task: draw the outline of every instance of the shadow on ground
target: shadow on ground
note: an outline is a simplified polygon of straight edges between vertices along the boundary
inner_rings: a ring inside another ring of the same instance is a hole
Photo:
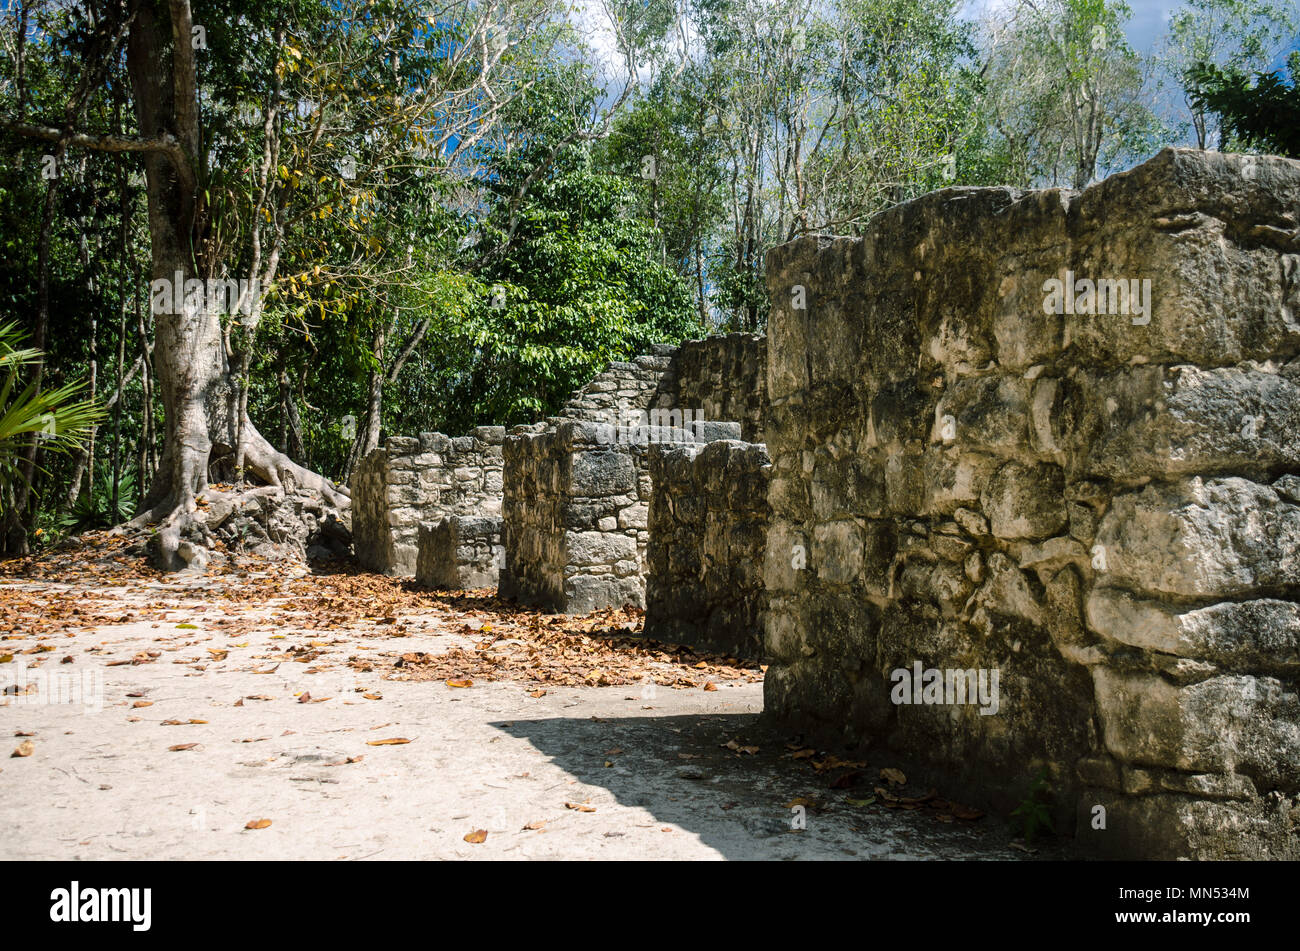
[[[655,823],[682,828],[727,859],[1048,859],[1064,857],[1059,850],[1045,849],[1032,856],[1011,848],[1012,830],[993,816],[970,822],[941,821],[922,810],[887,809],[872,803],[873,783],[842,789],[829,788],[826,776],[791,757],[784,739],[765,726],[756,714],[695,715],[521,720],[491,724],[509,735],[525,739],[579,782],[608,790],[621,805],[646,811]],[[798,805],[803,805],[806,827],[797,830]],[[726,746],[739,746],[756,752],[739,752]]]

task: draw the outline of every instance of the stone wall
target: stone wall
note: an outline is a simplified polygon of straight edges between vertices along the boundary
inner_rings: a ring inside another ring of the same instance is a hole
[[[359,562],[367,569],[398,575],[413,575],[418,561],[419,526],[452,515],[498,515],[502,513],[503,427],[480,427],[467,437],[422,434],[419,438],[394,437],[362,460],[352,478],[355,548]],[[739,419],[746,439],[761,433],[765,403],[765,339],[757,336],[735,334],[688,342],[679,347],[661,343],[629,362],[614,362],[568,399],[559,416],[522,429],[534,432],[555,430],[565,418],[620,427],[636,426],[636,415],[647,411],[662,411],[663,421],[642,418],[647,425],[685,426],[681,413],[687,411],[695,421]]]
[[[771,522],[764,571],[768,594],[766,709],[771,717],[850,742],[883,744],[952,791],[1007,811],[1042,771],[1058,828],[1100,855],[1300,858],[1300,162],[1168,149],[1147,163],[1082,192],[949,189],[895,207],[874,218],[861,239],[802,239],[769,252],[768,447],[772,457]],[[1106,285],[1109,314],[1095,314],[1083,280],[1150,281],[1150,309],[1122,308],[1115,285]],[[983,672],[992,702],[963,703],[955,690],[933,690],[931,669]],[[1058,310],[1050,296],[1068,273],[1077,295]]]
[[[586,613],[603,607],[645,606],[645,555],[648,538],[648,510],[652,487],[647,452],[653,444],[738,436],[738,424],[698,423],[689,430],[642,427],[623,429],[610,424],[564,419],[553,427],[518,427],[505,441],[504,540],[507,558],[500,585],[500,595],[567,613]]]
[[[436,433],[421,434],[418,438],[392,437],[361,461],[351,479],[354,547],[359,562],[368,569],[398,576],[412,576],[417,568],[419,526],[452,515],[501,515],[504,427],[478,427],[468,436],[450,437]]]
[[[506,474],[504,503],[506,566],[501,579],[500,595],[564,612],[585,613],[602,606],[645,605],[641,563],[646,539],[650,484],[644,460],[646,446],[612,441],[607,424],[569,420],[551,430],[512,433],[504,443]]]
[[[683,342],[674,359],[674,393],[677,406],[701,411],[705,419],[739,421],[742,428],[742,439],[756,443],[763,441],[767,404],[766,368],[767,344],[765,336],[736,333]]]
[[[673,408],[676,404],[676,376],[674,368],[675,357],[678,348],[670,344],[653,345],[649,354],[638,356],[629,362],[612,362],[590,382],[571,395],[559,414],[560,418],[583,420],[593,422],[611,422],[628,410],[644,410],[654,408]]]
[[[767,486],[770,467],[765,446],[723,439],[700,446],[655,445],[650,448],[649,467],[653,487],[649,510],[645,636],[662,642],[683,644],[733,656],[761,659],[766,598],[762,570],[768,519]]]
[[[663,344],[652,346],[651,353],[634,358],[632,362],[615,362],[579,391],[573,393],[558,417],[611,423],[631,410],[690,410],[694,419],[740,421],[744,440],[761,441],[766,408],[766,337],[739,333],[683,342],[679,347]]]
[[[421,585],[440,590],[469,590],[495,587],[499,579],[499,569],[504,560],[501,517],[450,516],[433,523],[419,525],[416,579]]]

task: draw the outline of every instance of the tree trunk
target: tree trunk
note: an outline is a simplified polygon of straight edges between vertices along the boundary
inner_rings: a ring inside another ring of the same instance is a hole
[[[272,446],[246,417],[224,339],[219,302],[203,291],[204,281],[214,275],[217,262],[205,260],[206,212],[196,169],[201,168],[189,2],[171,0],[170,41],[150,2],[139,2],[129,38],[127,60],[140,134],[175,139],[178,149],[144,152],[152,274],[150,301],[155,315],[154,370],[164,409],[165,434],[162,455],[138,523],[159,522],[159,562],[168,570],[185,566],[176,551],[196,507],[196,498],[207,486],[209,461],[234,453],[242,440],[245,467],[250,473],[279,488],[294,485],[319,492],[334,506],[347,505],[347,492],[300,466]]]
[[[356,434],[345,465],[345,479],[350,479],[352,473],[361,460],[378,446],[382,422],[382,408],[385,377],[382,367],[382,362],[389,329],[380,321],[376,326],[372,341],[372,352],[374,359],[368,378],[366,416]]]

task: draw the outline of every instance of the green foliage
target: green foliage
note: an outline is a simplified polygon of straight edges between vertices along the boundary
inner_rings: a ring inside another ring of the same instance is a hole
[[[116,505],[114,499],[113,472],[101,470],[89,491],[82,494],[72,508],[72,516],[80,529],[109,527],[130,520],[135,514],[135,500],[138,490],[136,467],[132,466],[122,470],[119,478]]]
[[[1040,770],[1030,785],[1025,799],[1010,814],[1019,819],[1026,844],[1030,846],[1041,828],[1054,833],[1050,805],[1050,792],[1046,768]]]
[[[1188,80],[1196,104],[1218,114],[1226,132],[1242,146],[1294,158],[1300,158],[1300,77],[1297,71],[1298,56],[1293,56],[1291,62],[1291,81],[1287,84],[1280,71],[1258,74],[1254,82],[1242,71],[1203,63],[1193,66],[1188,73]]]
[[[636,215],[632,188],[626,180],[596,172],[581,155],[567,168],[532,190],[519,208],[517,225],[504,253],[485,267],[479,282],[479,294],[456,338],[464,355],[461,383],[466,421],[516,423],[554,413],[570,393],[613,360],[628,359],[659,341],[677,341],[700,331],[685,282],[658,258],[659,236],[650,224]],[[508,210],[502,203],[485,224],[485,242],[504,241]]]
[[[255,232],[264,258],[274,246],[279,267],[255,333],[229,323],[232,364],[246,367],[250,414],[261,433],[305,466],[338,478],[354,459],[373,392],[385,435],[517,422],[549,415],[608,362],[709,330],[762,330],[767,317],[766,251],[801,234],[858,233],[875,212],[927,191],[948,186],[1077,184],[1129,165],[1171,139],[1151,107],[1146,62],[1123,38],[1130,7],[1116,0],[1007,0],[991,30],[979,33],[958,0],[688,0],[615,0],[620,48],[611,61],[586,46],[563,6],[544,0],[489,7],[465,1],[434,20],[423,0],[234,0],[195,2],[195,20],[207,30],[199,68],[201,248],[233,278],[251,277]],[[42,156],[55,145],[0,130],[0,320],[27,322],[39,309],[37,228],[49,201],[47,393],[75,404],[82,394],[70,380],[94,378],[99,395],[112,394],[154,330],[146,299],[150,238],[138,155],[69,151],[56,187],[41,176]],[[1205,104],[1193,121],[1204,139],[1204,108],[1222,112],[1234,145],[1295,154],[1295,88],[1277,78],[1245,79],[1275,60],[1277,42],[1295,36],[1289,0],[1188,0],[1173,14],[1166,72],[1180,87],[1189,62],[1219,69],[1196,74]],[[73,527],[124,519],[159,453],[160,398],[148,367],[123,388],[111,434],[102,426],[86,468],[75,452],[74,428],[43,444],[32,515],[50,538]],[[0,113],[59,127],[104,24],[77,4],[32,4],[20,104],[14,57],[0,55]],[[111,62],[76,125],[92,133],[137,135],[124,62]],[[96,479],[69,514],[69,478],[88,467]],[[268,117],[276,135],[268,192],[260,193]],[[124,475],[119,507],[104,489],[109,455]],[[624,52],[635,62],[637,79],[620,99]],[[40,409],[12,421],[21,446]]]
[[[50,389],[39,388],[36,381],[22,383],[22,369],[39,361],[40,351],[23,347],[24,336],[15,323],[0,325],[0,430],[0,511],[4,510],[22,475],[18,461],[32,438],[39,439],[46,453],[64,453],[82,446],[82,437],[103,418],[103,410],[96,401],[77,399],[86,386],[79,380]]]

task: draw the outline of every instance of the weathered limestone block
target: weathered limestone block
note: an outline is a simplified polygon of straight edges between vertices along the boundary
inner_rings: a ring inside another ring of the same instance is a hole
[[[1230,670],[1253,670],[1295,674],[1300,668],[1300,603],[1269,598],[1235,602],[1222,602],[1199,608],[1187,608],[1139,598],[1120,588],[1094,587],[1087,600],[1087,624],[1099,634],[1124,644],[1177,657],[1205,660]]]
[[[1300,507],[1270,488],[1241,478],[1207,479],[1197,477],[1172,483],[1152,484],[1140,491],[1116,495],[1099,528],[1096,543],[1105,566],[1103,574],[1110,583],[1155,595],[1208,598],[1239,597],[1294,586],[1300,577]]]
[[[1101,373],[1082,371],[1063,381],[1059,398],[1051,414],[1053,437],[1075,459],[1075,478],[1099,477],[1130,484],[1147,477],[1223,474],[1250,475],[1266,482],[1268,473],[1284,468],[1300,468],[1300,385],[1274,368],[1246,365],[1203,369],[1193,366],[1143,366]]]
[[[762,574],[767,528],[767,480],[770,469],[765,446],[729,440],[711,442],[703,446],[652,446],[648,460],[654,488],[649,508],[650,542],[647,551],[647,607],[644,633],[649,639],[707,649],[737,657],[761,658],[766,593]]]
[[[1133,765],[1163,767],[1183,772],[1248,776],[1268,789],[1283,786],[1293,789],[1300,785],[1300,700],[1294,682],[1288,684],[1275,678],[1233,674],[1215,677],[1178,687],[1156,673],[1124,673],[1102,665],[1092,668],[1106,749],[1120,762]]]
[[[1057,828],[1107,855],[1163,857],[1295,857],[1300,825],[1300,231],[1300,161],[1168,149],[1145,164],[1085,191],[949,188],[891,208],[869,222],[860,238],[803,238],[769,251],[766,441],[770,455],[765,708],[779,722],[852,743],[876,743],[953,794],[1005,809],[1023,800],[1036,774],[1045,773]],[[998,685],[995,699],[979,705],[945,687],[947,675],[966,675]],[[1092,826],[1098,804],[1110,816],[1103,834]]]
[[[477,517],[465,516],[451,516],[434,523],[421,524],[419,532],[419,555],[415,579],[422,585],[441,590],[466,590],[497,586],[500,566],[504,559],[504,548],[502,540],[502,518],[498,516]]]

